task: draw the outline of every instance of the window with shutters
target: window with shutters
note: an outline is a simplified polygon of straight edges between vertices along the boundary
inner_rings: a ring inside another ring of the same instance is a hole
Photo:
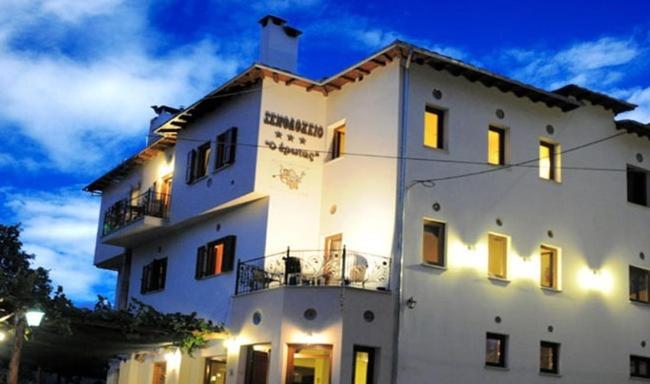
[[[648,176],[649,172],[639,168],[634,167],[627,165],[627,198],[628,202],[649,207],[648,190],[648,183],[650,179]]]
[[[554,342],[540,341],[540,372],[543,373],[555,374],[559,374],[559,364],[560,344]]]
[[[443,223],[425,219],[423,223],[422,258],[422,262],[427,265],[443,267],[445,266],[445,224]]]
[[[540,262],[541,266],[540,271],[540,285],[545,288],[556,289],[556,290],[560,288],[559,281],[559,249],[543,245],[540,248]]]
[[[346,126],[342,125],[334,129],[332,139],[332,143],[331,160],[336,159],[343,156],[345,152],[346,134]]]
[[[632,301],[644,303],[650,303],[650,271],[648,270],[633,266],[629,266],[629,299]]]
[[[488,276],[503,279],[507,279],[508,240],[508,237],[495,234],[488,234]]]
[[[215,172],[234,163],[237,143],[237,127],[232,127],[225,132],[217,136],[216,143]]]
[[[490,126],[488,130],[488,154],[487,159],[489,164],[503,166],[506,162],[506,131],[505,129],[493,126]]]
[[[553,143],[543,140],[539,142],[539,177],[543,179],[559,182],[561,181],[560,174],[560,148],[559,144]]]
[[[633,355],[630,355],[630,377],[650,378],[650,357],[645,357]]]
[[[187,153],[186,176],[186,182],[190,184],[207,175],[209,167],[209,161],[211,149],[211,142],[207,142]]]
[[[235,254],[236,236],[227,236],[202,246],[197,249],[197,254],[195,278],[198,279],[219,275],[233,270]]]
[[[507,367],[507,346],[508,336],[503,334],[491,333],[486,333],[485,358],[485,366],[502,367]]]
[[[141,294],[158,291],[165,289],[167,265],[167,257],[162,259],[155,259],[150,263],[144,266],[143,269],[141,283]]]
[[[445,147],[444,117],[445,113],[443,110],[430,106],[426,106],[425,109],[424,118],[423,143],[426,147],[438,149],[444,149]]]

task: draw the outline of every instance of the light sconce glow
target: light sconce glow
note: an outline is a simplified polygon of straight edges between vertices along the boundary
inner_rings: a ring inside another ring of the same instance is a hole
[[[159,168],[158,172],[158,176],[161,177],[166,176],[172,173],[174,169],[173,162],[173,160],[169,160],[171,161],[166,161],[162,162]]]
[[[613,287],[613,277],[610,272],[604,269],[596,270],[585,267],[580,270],[578,277],[578,282],[583,289],[590,291],[598,291],[604,293],[609,293]]]
[[[229,337],[223,341],[223,346],[229,351],[233,351],[239,348],[240,344],[239,340],[235,337]]]
[[[516,254],[511,255],[509,258],[510,263],[509,268],[509,274],[513,280],[518,279],[533,281],[537,281],[539,278],[539,269],[540,267],[538,258],[528,257],[521,257]]]
[[[0,342],[3,342],[6,338],[6,333],[4,331],[0,331]]]
[[[173,351],[166,352],[164,356],[167,366],[169,370],[175,370],[179,368],[180,368],[181,358],[182,360],[182,355],[179,349],[177,349]]]
[[[39,327],[45,314],[43,311],[37,309],[33,309],[25,313],[25,317],[28,325],[31,327]]]
[[[487,267],[487,248],[481,244],[466,244],[460,241],[451,241],[449,247],[449,266],[453,268],[474,269],[478,271],[485,271]]]

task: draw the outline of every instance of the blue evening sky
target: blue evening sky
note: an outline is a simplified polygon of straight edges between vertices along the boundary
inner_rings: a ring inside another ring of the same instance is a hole
[[[81,306],[94,302],[96,293],[113,296],[115,275],[92,267],[99,199],[81,192],[82,187],[143,146],[153,105],[187,106],[257,60],[258,20],[269,12],[287,19],[291,25],[301,30],[299,72],[315,79],[337,72],[398,38],[550,90],[572,82],[631,101],[641,106],[627,117],[650,123],[650,2],[645,0],[523,1],[519,0],[406,2],[402,1],[262,0],[171,0],[149,1],[107,0],[0,0],[0,153],[0,223],[22,222],[25,247],[36,255],[36,263],[50,269],[52,277]]]

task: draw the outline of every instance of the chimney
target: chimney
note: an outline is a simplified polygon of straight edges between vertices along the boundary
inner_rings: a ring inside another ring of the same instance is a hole
[[[147,145],[157,140],[159,137],[154,131],[173,116],[182,110],[164,105],[156,106],[151,106],[151,107],[157,115],[151,119],[149,133],[147,139]]]
[[[268,15],[259,20],[262,27],[260,43],[260,54],[259,61],[263,64],[297,74],[298,44],[298,38],[302,32],[294,28],[287,25],[285,20],[275,16]]]

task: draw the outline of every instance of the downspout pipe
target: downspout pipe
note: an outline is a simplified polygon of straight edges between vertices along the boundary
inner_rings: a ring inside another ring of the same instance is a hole
[[[399,340],[400,324],[402,313],[403,293],[403,264],[404,260],[403,247],[403,230],[405,217],[406,177],[406,151],[408,120],[408,109],[409,103],[408,98],[410,86],[410,67],[413,55],[413,48],[409,47],[407,58],[401,65],[400,80],[399,128],[398,133],[398,165],[394,236],[393,269],[393,274],[395,291],[394,296],[394,312],[393,345],[391,379],[391,383],[396,384],[398,379],[399,355]]]

